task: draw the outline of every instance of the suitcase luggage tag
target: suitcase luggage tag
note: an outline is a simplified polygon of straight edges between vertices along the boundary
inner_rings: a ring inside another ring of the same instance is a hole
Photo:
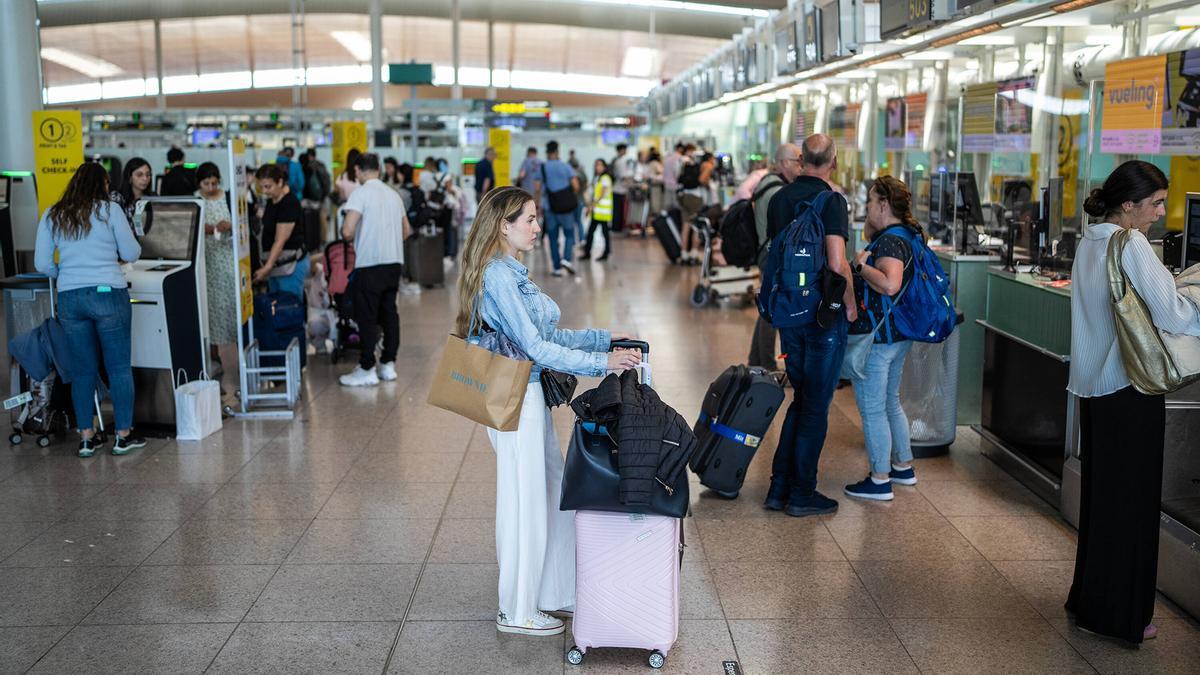
[[[716,434],[742,445],[753,448],[758,448],[761,442],[761,437],[745,433],[732,428],[718,422],[706,414],[702,412],[699,418],[699,424],[708,426]]]

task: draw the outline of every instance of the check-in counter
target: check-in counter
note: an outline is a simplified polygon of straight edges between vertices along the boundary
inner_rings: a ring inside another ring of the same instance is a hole
[[[1069,285],[1057,284],[1026,274],[1015,274],[994,267],[987,272],[987,315],[977,322],[984,332],[982,417],[978,425],[983,453],[1060,511],[1066,521],[1078,526],[1081,475],[1077,400],[1065,390],[1069,374],[1071,330]],[[1158,588],[1193,616],[1200,616],[1200,516],[1200,383],[1167,396]]]
[[[956,308],[963,316],[963,323],[955,330],[960,331],[957,394],[957,425],[974,425],[980,422],[984,355],[984,329],[977,321],[987,316],[987,281],[989,268],[1000,261],[999,256],[964,254],[956,253],[952,250],[933,247],[940,262],[950,276],[952,298]]]

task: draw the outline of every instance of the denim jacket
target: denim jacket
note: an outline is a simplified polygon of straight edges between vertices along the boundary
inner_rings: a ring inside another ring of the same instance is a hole
[[[485,268],[480,314],[489,326],[506,336],[524,351],[534,363],[529,382],[538,382],[542,367],[582,376],[602,377],[607,374],[608,352],[611,340],[611,332],[601,329],[569,330],[556,328],[562,314],[558,305],[528,278],[528,269],[510,255],[493,259]],[[478,337],[472,337],[471,342],[478,342]]]

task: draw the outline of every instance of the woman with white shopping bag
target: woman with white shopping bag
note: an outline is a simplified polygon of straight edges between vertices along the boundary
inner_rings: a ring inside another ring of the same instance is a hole
[[[537,220],[537,204],[531,194],[513,186],[490,191],[481,202],[466,241],[458,287],[459,305],[455,334],[477,340],[479,326],[497,332],[519,347],[534,362],[516,431],[487,430],[497,458],[496,538],[499,569],[499,607],[496,624],[500,632],[530,635],[556,635],[563,632],[564,622],[544,612],[573,610],[575,581],[573,513],[558,510],[564,461],[540,382],[542,368],[584,376],[599,376],[635,367],[641,359],[637,352],[607,353],[612,340],[626,338],[601,329],[567,330],[556,327],[561,316],[558,305],[528,278],[528,269],[517,259],[536,248],[541,228]]]
[[[1069,391],[1080,398],[1081,464],[1082,472],[1080,521],[1074,580],[1065,606],[1082,629],[1136,643],[1153,638],[1158,631],[1152,622],[1155,598],[1165,427],[1165,396],[1161,393],[1150,395],[1139,390],[1129,370],[1142,371],[1141,359],[1127,360],[1118,328],[1128,330],[1122,317],[1115,316],[1113,272],[1125,278],[1125,293],[1134,293],[1149,319],[1144,329],[1200,337],[1200,309],[1177,291],[1172,275],[1158,259],[1144,233],[1164,215],[1169,181],[1160,169],[1144,161],[1128,161],[1119,166],[1086,200],[1083,210],[1100,221],[1086,227],[1072,267],[1072,325]],[[1109,251],[1119,252],[1119,260],[1109,260]]]

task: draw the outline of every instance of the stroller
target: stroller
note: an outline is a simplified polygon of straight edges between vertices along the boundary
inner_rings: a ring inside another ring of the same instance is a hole
[[[713,206],[706,209],[694,220],[694,225],[704,242],[704,254],[700,274],[700,280],[694,288],[689,298],[692,306],[699,308],[711,303],[715,304],[734,295],[740,295],[752,302],[760,274],[755,268],[740,268],[725,264],[723,257],[718,261],[719,252],[715,250],[715,244],[718,237],[717,227],[721,220],[722,212],[720,206]]]
[[[350,278],[355,266],[355,250],[350,242],[335,240],[327,245],[324,250],[325,264],[324,272],[330,298],[336,313],[336,324],[331,332],[334,345],[331,355],[331,362],[336,363],[347,349],[361,349],[360,338],[357,326],[353,319],[352,305],[349,293]]]

